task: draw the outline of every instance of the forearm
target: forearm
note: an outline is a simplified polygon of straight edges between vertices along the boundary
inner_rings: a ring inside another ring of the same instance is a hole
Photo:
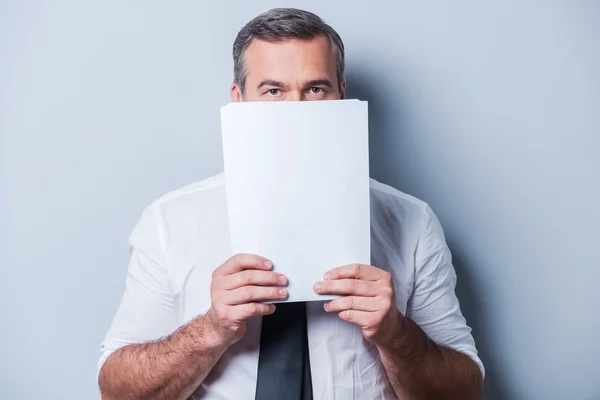
[[[216,334],[204,318],[200,317],[182,327],[167,338],[155,342],[125,346],[111,354],[100,371],[99,382],[103,400],[132,399],[187,399],[207,376],[227,347],[218,340]]]
[[[438,345],[426,336],[420,327],[410,319],[399,316],[402,326],[386,346],[377,346],[385,369],[396,394],[400,398],[408,400],[456,399],[467,400],[476,399],[480,394],[482,383],[481,371],[475,362],[468,356],[452,349]]]

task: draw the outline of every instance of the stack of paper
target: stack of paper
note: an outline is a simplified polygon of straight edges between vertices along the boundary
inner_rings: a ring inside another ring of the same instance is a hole
[[[234,253],[253,253],[266,257],[274,263],[275,269],[289,278],[289,301],[324,300],[333,297],[314,294],[313,286],[329,269],[352,263],[370,264],[370,231],[367,103],[355,100],[231,103],[221,109],[225,175],[232,249]]]

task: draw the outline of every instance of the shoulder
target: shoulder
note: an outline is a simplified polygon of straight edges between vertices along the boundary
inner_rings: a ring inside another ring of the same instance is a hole
[[[387,238],[386,242],[399,243],[399,251],[410,254],[414,258],[417,265],[422,263],[433,254],[440,254],[445,259],[449,257],[444,231],[436,215],[427,203],[415,197],[402,192],[388,185],[383,184],[371,179],[371,231]]]
[[[168,192],[152,202],[149,207],[165,210],[176,209],[182,206],[197,204],[196,202],[211,197],[224,191],[225,185],[224,172],[205,179],[191,183],[181,188]]]
[[[208,213],[215,212],[215,206],[221,205],[225,199],[225,183],[224,174],[221,173],[205,179],[191,183],[185,186],[167,193],[153,201],[146,209],[161,214],[165,219],[170,220],[182,217],[193,219],[203,213],[208,212]]]
[[[215,219],[221,219],[226,213],[226,199],[224,174],[220,173],[203,180],[197,181],[165,194],[151,202],[144,210],[140,219],[132,235],[133,237],[153,231],[159,233],[163,240],[168,236],[173,236],[187,235],[200,224],[205,224]]]
[[[405,193],[388,185],[371,178],[370,180],[371,206],[372,217],[377,219],[394,217],[393,218],[409,224],[414,228],[420,225],[424,226],[429,223],[431,219],[434,215],[427,203],[415,197]]]

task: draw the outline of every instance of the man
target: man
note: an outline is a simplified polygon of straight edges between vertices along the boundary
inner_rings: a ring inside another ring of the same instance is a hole
[[[99,366],[99,384],[104,399],[272,399],[475,399],[482,386],[483,368],[454,292],[456,277],[440,224],[427,204],[375,181],[371,181],[371,217],[372,265],[334,266],[315,287],[316,293],[342,295],[333,301],[271,305],[262,301],[285,298],[287,278],[272,270],[272,263],[259,255],[231,255],[228,228],[224,178],[221,174],[162,197],[146,209],[131,237],[132,254],[123,298],[104,343]],[[239,33],[234,44],[234,82],[230,88],[231,101],[331,100],[345,98],[344,49],[339,35],[314,14],[294,9],[274,9],[253,19]]]

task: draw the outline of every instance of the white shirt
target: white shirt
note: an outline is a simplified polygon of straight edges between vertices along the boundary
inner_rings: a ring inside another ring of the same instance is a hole
[[[170,334],[182,325],[207,311],[210,306],[211,272],[231,256],[224,174],[195,183],[164,196],[148,206],[130,237],[131,254],[124,295],[102,346],[98,371],[111,353],[125,345],[159,339]],[[429,207],[421,201],[371,179],[371,231],[372,265],[389,271],[393,278],[398,309],[420,326],[433,341],[469,355],[485,371],[477,353],[470,329],[461,313],[455,291],[456,276],[440,223]],[[375,347],[363,337],[359,327],[339,319],[336,313],[325,313],[322,302],[307,303],[307,325],[314,400],[373,400],[396,399]],[[249,320],[246,336],[227,350],[202,384],[190,398],[213,400],[254,400],[257,376],[260,336],[260,317]]]

